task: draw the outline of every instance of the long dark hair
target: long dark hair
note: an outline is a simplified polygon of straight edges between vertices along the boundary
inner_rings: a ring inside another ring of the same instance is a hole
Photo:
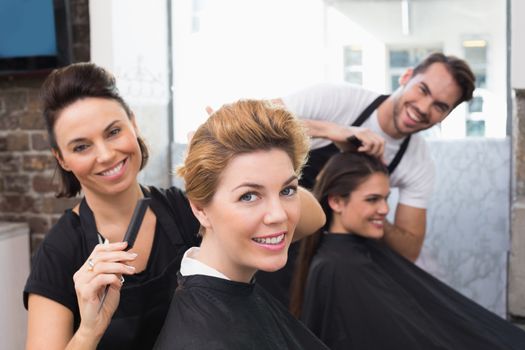
[[[41,90],[41,98],[44,117],[48,134],[48,138],[51,148],[56,151],[59,156],[62,156],[58,147],[54,130],[54,126],[60,114],[64,109],[80,99],[91,97],[96,97],[109,99],[118,102],[123,108],[127,114],[128,118],[132,118],[133,114],[129,106],[120,95],[117,88],[115,77],[109,72],[103,68],[91,63],[75,63],[60,69],[54,70],[47,78],[43,84]],[[80,193],[81,189],[81,185],[75,175],[71,172],[64,170],[57,161],[57,168],[60,178],[60,188],[56,197],[73,197]],[[138,142],[141,152],[142,159],[140,169],[145,166],[149,157],[149,151],[144,141],[138,136]]]
[[[320,203],[327,219],[325,226],[315,233],[301,240],[299,254],[296,263],[294,277],[292,283],[290,310],[293,315],[299,318],[301,314],[305,288],[312,259],[316,252],[322,239],[323,232],[329,229],[333,218],[333,213],[328,202],[328,197],[333,195],[342,197],[348,200],[352,192],[372,175],[376,173],[381,173],[388,176],[388,171],[386,166],[378,159],[363,153],[353,152],[344,152],[333,155],[326,164],[321,172],[313,190],[314,195]]]

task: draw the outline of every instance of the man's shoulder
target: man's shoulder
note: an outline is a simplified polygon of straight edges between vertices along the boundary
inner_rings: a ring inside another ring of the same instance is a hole
[[[425,139],[422,135],[416,133],[411,135],[408,147],[406,151],[408,156],[415,159],[429,161],[427,162],[432,163],[432,159],[428,149],[427,143]]]
[[[413,134],[411,138],[409,146],[398,167],[391,176],[391,181],[392,187],[397,187],[399,190],[399,202],[411,206],[419,208],[426,208],[432,192],[435,175],[435,167],[433,159],[428,149],[426,141],[421,135]]]
[[[342,101],[350,103],[355,103],[355,101],[368,100],[378,97],[379,93],[369,90],[357,85],[344,82],[321,82],[319,83],[313,84],[298,90],[288,95],[282,97],[285,105],[294,104],[303,99],[310,99],[317,98],[323,101]]]
[[[420,135],[412,134],[407,149],[394,173],[392,174],[391,179],[394,184],[399,181],[402,181],[414,174],[423,172],[425,173],[433,171],[434,163],[433,159],[428,149],[427,141]]]
[[[344,98],[345,101],[354,102],[363,100],[367,102],[375,98],[380,95],[379,93],[362,87],[357,85],[345,82],[328,82],[324,83],[320,83],[314,88],[329,94],[336,97],[338,96]]]

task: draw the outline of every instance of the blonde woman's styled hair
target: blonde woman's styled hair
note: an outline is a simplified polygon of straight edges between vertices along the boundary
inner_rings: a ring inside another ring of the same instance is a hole
[[[274,105],[267,101],[257,100],[240,100],[233,103],[224,105],[210,116],[206,122],[200,126],[192,137],[184,164],[176,171],[184,180],[187,197],[192,201],[201,205],[206,205],[211,201],[216,191],[221,174],[232,158],[238,155],[263,150],[280,149],[288,154],[298,177],[306,160],[309,149],[309,140],[303,127],[297,119],[283,107]]]

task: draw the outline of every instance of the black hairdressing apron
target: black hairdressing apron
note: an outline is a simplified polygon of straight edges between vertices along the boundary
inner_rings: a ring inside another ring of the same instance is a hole
[[[299,184],[307,189],[312,189],[315,183],[316,178],[318,174],[330,157],[335,154],[341,152],[334,143],[330,143],[329,145],[316,149],[310,151],[308,160],[303,170],[303,174]],[[350,126],[357,127],[361,126],[380,105],[384,101],[388,98],[388,95],[380,95],[369,105],[365,109],[354,122]],[[404,140],[394,158],[388,166],[389,173],[392,174],[401,160],[408,146],[410,139],[410,134]]]
[[[173,293],[177,285],[176,278],[182,256],[186,248],[179,248],[185,246],[184,233],[180,233],[171,243],[175,244],[172,249],[178,250],[173,259],[167,263],[164,270],[157,276],[142,275],[147,273],[145,271],[135,275],[127,276],[121,291],[119,304],[106,331],[96,349],[151,349],[164,322]],[[143,192],[146,197],[152,197],[151,207],[157,218],[157,226],[161,224],[163,231],[174,235],[183,229],[176,227],[173,217],[168,208],[160,204],[155,192],[149,193],[143,187]],[[92,250],[99,241],[99,234],[97,230],[95,219],[84,197],[81,203],[79,213],[80,211],[81,224],[87,235]],[[155,236],[152,248],[151,255],[155,254],[159,244]],[[162,234],[156,227],[155,235]],[[74,327],[78,327],[79,318]]]

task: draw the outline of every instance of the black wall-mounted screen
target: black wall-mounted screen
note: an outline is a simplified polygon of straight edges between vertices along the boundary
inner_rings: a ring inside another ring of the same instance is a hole
[[[72,47],[71,36],[71,29],[69,17],[69,0],[0,0],[0,75],[25,74],[43,72],[71,63],[71,51]]]

